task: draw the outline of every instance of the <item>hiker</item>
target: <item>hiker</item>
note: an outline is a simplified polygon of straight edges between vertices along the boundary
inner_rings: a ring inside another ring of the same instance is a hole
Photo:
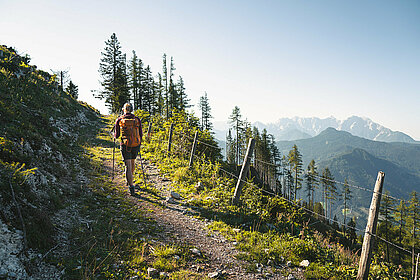
[[[142,136],[142,129],[141,120],[136,116],[132,112],[134,107],[129,103],[125,103],[123,107],[123,115],[119,117],[116,121],[114,128],[115,133],[114,137],[117,138],[121,135],[121,151],[122,155],[125,165],[125,174],[130,193],[133,197],[135,194],[135,186],[133,180],[133,176],[135,169],[135,160],[140,151],[140,147]]]

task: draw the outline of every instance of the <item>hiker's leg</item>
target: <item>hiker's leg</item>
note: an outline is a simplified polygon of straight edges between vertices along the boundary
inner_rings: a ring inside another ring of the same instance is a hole
[[[133,186],[133,181],[132,164],[132,160],[130,159],[126,160],[125,161],[125,173],[127,181],[129,185],[129,186]]]
[[[131,159],[130,161],[131,161],[132,170],[132,174],[134,177],[135,167],[135,159]]]

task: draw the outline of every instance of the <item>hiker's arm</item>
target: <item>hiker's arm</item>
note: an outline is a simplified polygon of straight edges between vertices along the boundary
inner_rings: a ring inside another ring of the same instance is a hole
[[[115,132],[114,137],[117,138],[120,136],[120,132],[119,121],[121,119],[117,119],[116,124],[115,122],[114,129],[115,127],[114,132]]]
[[[140,119],[138,120],[140,121],[139,132],[140,140],[142,140],[143,133],[142,128],[142,123]]]

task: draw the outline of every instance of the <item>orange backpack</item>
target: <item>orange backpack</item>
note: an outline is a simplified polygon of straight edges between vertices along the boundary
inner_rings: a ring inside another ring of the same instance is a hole
[[[140,122],[138,118],[130,119],[126,118],[122,118],[119,123],[121,128],[121,131],[122,143],[128,147],[135,147],[141,144],[141,139],[139,133]]]

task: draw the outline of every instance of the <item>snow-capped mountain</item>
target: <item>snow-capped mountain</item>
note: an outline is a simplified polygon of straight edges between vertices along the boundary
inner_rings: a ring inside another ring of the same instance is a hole
[[[253,123],[253,125],[259,128],[260,131],[265,128],[269,133],[273,134],[277,141],[288,140],[288,141],[309,138],[315,136],[329,127],[348,132],[354,135],[368,139],[377,141],[390,142],[397,142],[416,143],[416,141],[408,135],[398,131],[393,131],[381,125],[374,122],[368,118],[362,118],[355,115],[344,120],[339,120],[333,117],[322,119],[316,117],[310,118],[302,118],[298,117],[290,118],[282,118],[274,123],[264,124],[260,122]]]

